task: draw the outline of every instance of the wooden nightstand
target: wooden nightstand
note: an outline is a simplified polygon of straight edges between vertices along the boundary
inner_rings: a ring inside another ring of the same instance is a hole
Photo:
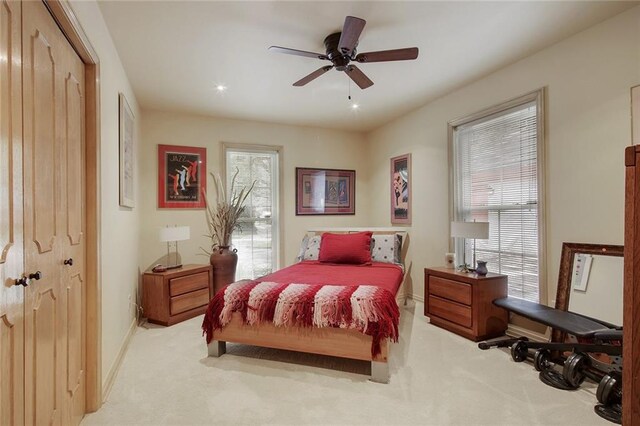
[[[143,316],[147,317],[149,322],[168,326],[205,313],[208,303],[213,296],[212,269],[210,265],[186,265],[178,269],[170,270],[163,272],[148,272],[144,274],[142,286],[142,298]]]
[[[424,314],[430,318],[431,324],[441,327],[474,341],[479,341],[503,335],[507,328],[508,322],[508,315],[507,311],[494,305],[493,300],[500,298],[507,297],[507,275],[489,273],[485,276],[480,276],[474,273],[457,272],[453,269],[440,267],[438,268],[425,268],[425,293]]]

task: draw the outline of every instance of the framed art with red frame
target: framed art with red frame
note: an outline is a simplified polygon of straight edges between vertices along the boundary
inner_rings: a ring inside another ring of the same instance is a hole
[[[355,215],[355,170],[345,170],[302,168],[296,168],[296,215]]]
[[[179,208],[196,209],[205,208],[204,194],[206,190],[206,148],[168,145],[158,145],[158,208]]]

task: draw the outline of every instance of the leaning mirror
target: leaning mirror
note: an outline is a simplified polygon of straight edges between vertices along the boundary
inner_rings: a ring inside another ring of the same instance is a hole
[[[556,309],[566,310],[609,323],[616,326],[622,326],[623,298],[623,246],[617,245],[586,244],[576,243],[563,243],[556,300]],[[558,330],[552,330],[552,341],[563,341],[564,337],[562,332]]]

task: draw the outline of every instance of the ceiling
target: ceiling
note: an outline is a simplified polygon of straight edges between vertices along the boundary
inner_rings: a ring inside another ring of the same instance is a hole
[[[259,121],[369,131],[461,86],[639,4],[635,2],[394,2],[370,1],[342,2],[238,1],[234,2],[146,1],[101,1],[100,7],[141,107]],[[333,70],[303,87],[293,87],[292,83],[329,62],[267,51],[270,45],[324,53],[323,39],[329,34],[340,30],[347,14],[367,20],[358,48],[360,52],[418,46],[421,53],[416,61],[357,64],[376,84],[365,90],[359,89],[344,73]],[[349,91],[361,108],[353,110],[348,99]],[[215,89],[219,83],[228,88],[220,93]]]

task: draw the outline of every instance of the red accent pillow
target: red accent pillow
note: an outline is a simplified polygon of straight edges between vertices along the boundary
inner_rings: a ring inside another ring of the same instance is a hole
[[[319,254],[319,261],[327,263],[358,264],[371,264],[371,242],[372,232],[367,231],[348,234],[340,234],[324,233],[321,240]]]

